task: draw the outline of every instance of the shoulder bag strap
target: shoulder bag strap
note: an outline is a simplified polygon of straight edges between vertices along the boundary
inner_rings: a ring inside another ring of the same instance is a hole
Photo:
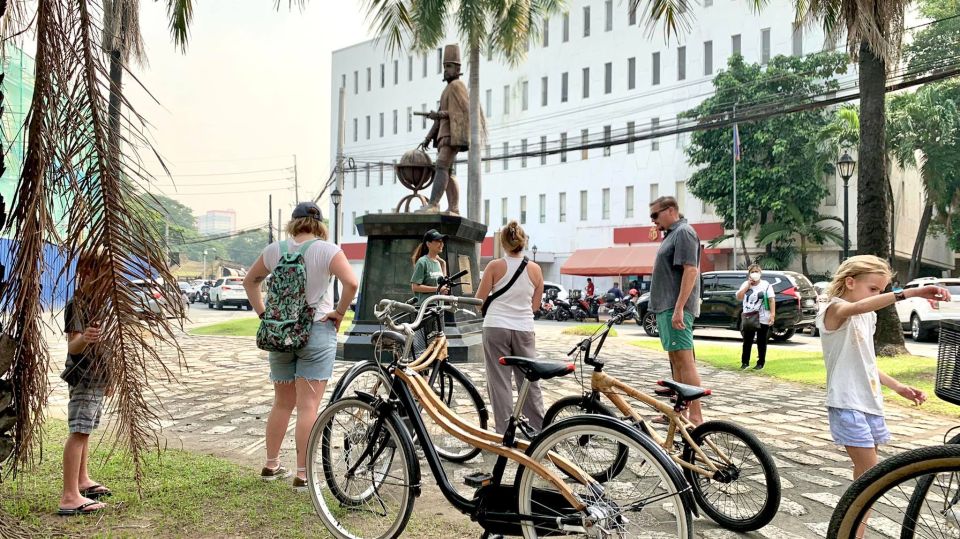
[[[281,258],[286,254],[288,253],[288,240],[282,240],[284,241],[280,241],[278,246],[279,250],[279,254]]]
[[[298,249],[298,253],[302,256],[304,256],[306,252],[312,244],[313,244],[319,239],[314,239],[306,242]]]
[[[481,308],[481,313],[484,317],[491,302],[499,297],[509,290],[525,269],[528,262],[528,257],[524,256],[522,261],[517,270],[513,275],[511,279],[504,287],[497,291],[490,294],[485,300]]]

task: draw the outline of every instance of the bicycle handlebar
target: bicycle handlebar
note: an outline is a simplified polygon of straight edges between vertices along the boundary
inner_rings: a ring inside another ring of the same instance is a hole
[[[375,316],[393,330],[410,334],[422,325],[424,317],[431,304],[443,302],[448,304],[444,308],[456,307],[459,303],[480,306],[483,302],[477,298],[442,295],[435,295],[427,298],[418,309],[406,303],[385,299],[380,301],[374,311]],[[390,313],[394,308],[410,313],[418,313],[416,318],[413,322],[397,324],[390,318]]]

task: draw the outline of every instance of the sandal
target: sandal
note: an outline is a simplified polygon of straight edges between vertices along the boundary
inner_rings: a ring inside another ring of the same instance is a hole
[[[669,425],[672,423],[671,419],[664,415],[659,415],[651,420],[652,423],[660,425]]]
[[[82,504],[74,508],[58,508],[57,516],[77,516],[98,513],[106,507],[102,502],[96,501],[91,501]],[[86,509],[90,507],[96,505],[102,505],[94,509]]]
[[[112,491],[108,488],[98,483],[79,491],[81,496],[94,500],[98,500],[102,498],[106,498],[112,496]]]

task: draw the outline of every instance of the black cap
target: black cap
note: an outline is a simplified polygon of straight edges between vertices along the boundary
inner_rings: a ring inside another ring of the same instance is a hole
[[[311,217],[321,222],[323,219],[322,211],[316,203],[312,202],[300,202],[295,208],[292,213],[292,218],[298,218]]]
[[[448,236],[440,234],[436,229],[429,229],[425,234],[423,238],[424,243],[440,240],[445,241]]]

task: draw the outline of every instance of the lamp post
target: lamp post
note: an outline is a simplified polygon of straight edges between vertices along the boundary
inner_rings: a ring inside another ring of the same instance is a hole
[[[331,200],[334,206],[333,227],[333,243],[339,245],[339,220],[340,222],[339,206],[342,200],[342,194],[336,187],[331,194]],[[336,308],[339,301],[339,283],[337,279],[334,279],[334,308]]]
[[[533,255],[533,262],[536,262],[536,256],[538,249],[536,245],[533,245],[531,249],[531,251]]]
[[[203,249],[203,270],[202,274],[201,279],[205,281],[207,277],[206,270],[206,258],[208,253],[207,249]]]
[[[843,154],[839,159],[837,163],[837,167],[840,175],[843,180],[844,189],[843,242],[843,259],[846,260],[849,256],[849,209],[848,182],[854,171],[856,162],[845,150]]]

